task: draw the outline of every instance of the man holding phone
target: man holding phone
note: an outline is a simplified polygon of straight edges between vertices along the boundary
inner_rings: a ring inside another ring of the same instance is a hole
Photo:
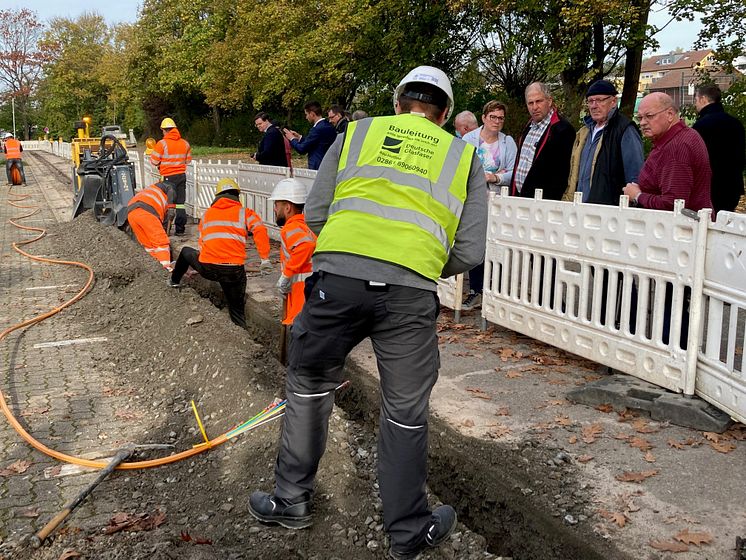
[[[306,119],[311,125],[311,129],[305,137],[294,131],[286,128],[282,129],[285,137],[299,154],[308,154],[308,168],[317,171],[325,154],[336,138],[336,130],[323,116],[321,105],[315,101],[311,101],[305,104],[304,109]]]

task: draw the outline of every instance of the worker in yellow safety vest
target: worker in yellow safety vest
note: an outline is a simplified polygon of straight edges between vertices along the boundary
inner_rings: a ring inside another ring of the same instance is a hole
[[[390,537],[390,559],[415,558],[421,551],[444,542],[456,526],[456,511],[448,504],[430,510],[426,494],[429,396],[438,376],[439,360],[436,322],[439,311],[436,280],[469,270],[484,259],[488,188],[475,148],[441,129],[453,109],[453,94],[448,77],[438,68],[420,66],[411,71],[394,90],[394,116],[367,118],[349,123],[325,155],[305,205],[305,220],[318,237],[306,302],[291,327],[286,386],[286,412],[275,472],[274,492],[255,491],[249,499],[249,512],[261,521],[293,528],[308,527],[312,521],[311,505],[315,474],[326,445],[328,421],[333,405],[335,388],[343,382],[345,356],[364,338],[370,337],[377,360],[381,389],[378,473],[384,525]]]
[[[189,144],[180,134],[173,119],[164,117],[160,126],[164,137],[157,143],[150,155],[150,162],[157,167],[164,181],[172,185],[176,193],[176,214],[174,222],[175,236],[182,236],[186,234],[185,230],[187,219],[185,206],[186,198],[186,167],[192,162],[191,148]]]
[[[26,180],[22,162],[22,154],[23,148],[20,142],[16,139],[12,133],[6,133],[3,149],[6,160],[6,172],[8,185],[13,185],[12,172],[13,167],[17,168],[20,174],[22,184],[26,184]]]

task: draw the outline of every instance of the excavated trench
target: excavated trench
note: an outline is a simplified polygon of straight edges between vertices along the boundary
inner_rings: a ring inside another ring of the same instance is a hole
[[[452,504],[459,513],[459,520],[486,539],[489,551],[497,556],[523,560],[625,560],[629,557],[595,534],[590,526],[569,525],[553,502],[562,497],[580,501],[581,510],[591,513],[590,503],[581,498],[583,488],[569,465],[560,471],[548,467],[548,462],[556,452],[530,440],[514,445],[485,441],[461,435],[440,418],[431,418],[428,488],[443,502]],[[373,439],[377,430],[379,404],[377,382],[349,359],[346,368],[354,382],[350,388],[337,398],[335,403]],[[265,308],[250,300],[247,304],[247,320],[252,338],[276,355],[278,320],[268,315]],[[189,285],[202,296],[209,299],[219,309],[226,305],[218,284],[196,278]]]

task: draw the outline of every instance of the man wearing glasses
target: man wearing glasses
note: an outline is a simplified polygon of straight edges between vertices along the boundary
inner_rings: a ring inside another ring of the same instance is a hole
[[[642,142],[639,132],[630,119],[617,110],[617,91],[614,85],[605,79],[592,83],[586,94],[588,113],[584,120],[584,125],[577,133],[572,153],[568,186],[564,199],[571,200],[574,192],[582,192],[583,202],[612,205],[617,205],[625,184],[637,181],[644,159]]]
[[[645,96],[640,104],[637,117],[640,123],[642,134],[653,141],[653,148],[643,166],[637,182],[629,182],[622,191],[637,205],[646,208],[664,210],[673,210],[674,200],[683,198],[686,208],[695,211],[705,208],[712,208],[710,193],[711,173],[707,149],[700,135],[686,125],[678,115],[678,110],[670,96],[660,92],[656,92]]]

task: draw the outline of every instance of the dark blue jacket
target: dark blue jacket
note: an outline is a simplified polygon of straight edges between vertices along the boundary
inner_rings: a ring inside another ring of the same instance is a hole
[[[294,139],[290,142],[292,147],[300,154],[308,154],[308,168],[314,170],[318,169],[325,154],[336,138],[337,134],[335,128],[325,119],[323,119],[314,126],[312,126],[308,134],[302,137],[300,141]]]
[[[255,159],[262,165],[270,165],[287,167],[288,164],[286,156],[284,138],[281,132],[277,126],[273,124],[265,132],[259,144],[258,149],[255,155]]]

